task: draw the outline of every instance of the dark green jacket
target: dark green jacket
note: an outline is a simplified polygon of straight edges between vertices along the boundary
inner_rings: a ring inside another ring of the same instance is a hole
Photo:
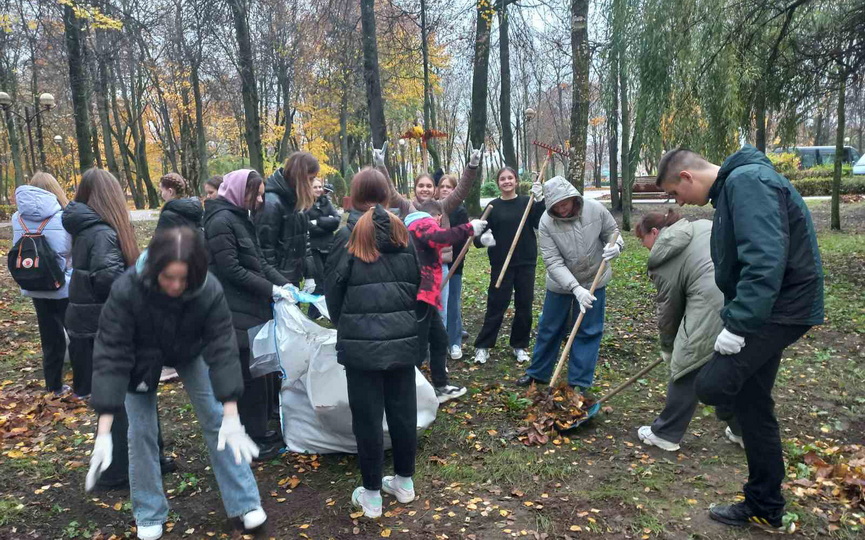
[[[711,254],[715,269],[715,282],[724,295],[724,306],[721,315],[725,328],[738,335],[753,333],[766,323],[810,326],[822,323],[824,318],[822,265],[811,215],[801,196],[787,179],[776,172],[768,158],[751,145],[745,145],[742,149],[725,160],[708,195],[715,209],[711,241]]]

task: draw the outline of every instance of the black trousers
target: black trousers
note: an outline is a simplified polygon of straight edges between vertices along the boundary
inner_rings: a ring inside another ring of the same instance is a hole
[[[324,294],[324,270],[328,254],[316,250],[312,250],[312,257],[314,265],[314,278],[316,282],[316,287],[312,294],[319,295]],[[318,318],[321,314],[317,308],[313,305],[309,305],[308,310],[308,314],[309,318],[314,319]]]
[[[475,348],[490,348],[494,347],[506,312],[510,303],[512,292],[514,297],[514,315],[510,337],[510,346],[514,348],[528,348],[530,340],[532,320],[532,305],[534,294],[535,266],[527,266],[509,267],[500,288],[495,287],[501,268],[492,268],[485,316],[482,328],[474,344]]]
[[[110,486],[128,480],[129,461],[128,444],[128,419],[125,408],[115,414],[111,429],[112,443],[112,463],[99,477],[98,483]],[[164,443],[161,426],[158,415],[157,416],[157,424],[158,430],[157,437],[160,459],[164,454]]]
[[[429,352],[431,380],[434,387],[442,387],[448,385],[449,381],[447,370],[447,358],[448,336],[440,314],[434,305],[423,302],[417,302],[416,314],[418,321],[419,355],[416,366],[421,366],[426,358],[427,352]]]
[[[254,378],[250,374],[249,368],[251,351],[248,347],[241,347],[239,351],[244,383],[244,393],[238,401],[238,413],[246,431],[253,440],[260,442],[264,439],[270,417],[274,409],[274,397],[275,391],[272,374]]]
[[[89,396],[91,392],[92,374],[92,367],[94,344],[95,339],[88,337],[74,337],[70,336],[69,347],[70,360],[72,365],[73,375],[73,391],[78,396]]]
[[[725,356],[716,353],[712,360],[704,366],[696,380],[697,395],[702,402],[711,405],[731,405],[741,428],[749,470],[748,482],[744,486],[745,501],[756,515],[767,518],[781,518],[784,512],[785,501],[781,493],[781,484],[785,475],[779,427],[774,411],[774,402],[771,395],[783,351],[807,332],[810,327],[767,324],[754,333],[745,336],[745,345],[738,354]]]
[[[390,370],[367,371],[346,367],[346,376],[349,402],[352,415],[352,426],[358,448],[358,456],[364,487],[369,490],[380,490],[383,471],[384,451],[383,416],[386,417],[393,450],[394,471],[397,476],[410,477],[414,475],[417,440],[417,408],[414,366],[408,366]]]
[[[63,380],[63,366],[67,348],[65,330],[65,315],[68,304],[68,298],[54,299],[32,298],[37,317],[43,356],[43,369],[46,387],[47,391],[58,391],[62,388]]]

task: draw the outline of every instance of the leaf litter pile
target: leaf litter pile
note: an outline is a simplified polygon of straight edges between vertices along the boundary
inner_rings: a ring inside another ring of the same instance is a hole
[[[580,393],[575,391],[568,385],[563,383],[550,390],[549,386],[532,384],[525,397],[531,401],[525,421],[527,425],[522,427],[518,432],[518,439],[526,446],[544,445],[558,432],[570,428],[575,422],[587,417],[589,408],[594,404],[593,400],[588,399]]]

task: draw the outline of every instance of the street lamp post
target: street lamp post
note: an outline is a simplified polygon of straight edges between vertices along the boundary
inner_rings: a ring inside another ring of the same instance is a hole
[[[39,96],[39,104],[38,108],[31,109],[29,106],[25,106],[23,115],[12,109],[13,101],[11,96],[5,92],[0,92],[0,106],[7,114],[11,113],[25,121],[27,129],[30,154],[31,173],[36,171],[36,159],[33,140],[31,123],[38,118],[41,114],[55,108],[55,98],[49,93],[44,93]],[[44,150],[42,150],[40,157],[41,164],[44,169],[45,166],[45,159]],[[40,150],[44,146],[40,138]]]

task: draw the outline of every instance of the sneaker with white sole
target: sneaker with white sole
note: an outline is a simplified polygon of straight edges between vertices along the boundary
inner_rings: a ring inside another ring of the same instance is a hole
[[[163,528],[162,524],[155,524],[157,525],[143,526],[137,526],[137,538],[140,540],[156,540],[160,539],[163,535]]]
[[[454,360],[458,360],[462,358],[463,355],[461,347],[458,345],[454,345],[450,347],[449,352],[450,357]]]
[[[394,496],[401,504],[408,504],[415,500],[416,496],[413,486],[413,482],[411,478],[400,478],[403,484],[402,486],[399,486],[395,476],[386,476],[382,478],[382,491]]]
[[[485,364],[488,360],[490,356],[489,350],[486,348],[477,348],[474,358],[474,362],[480,364]]]
[[[525,349],[519,348],[514,348],[514,353],[516,357],[517,363],[522,363],[529,362],[530,358],[528,354]]]
[[[362,509],[365,517],[372,519],[380,518],[382,514],[382,499],[380,494],[376,496],[371,494],[364,487],[359,487],[354,490],[351,498],[352,504],[356,507]]]
[[[654,446],[666,451],[678,451],[681,445],[667,441],[659,437],[653,433],[650,426],[643,426],[638,429],[638,437],[643,443]]]
[[[242,515],[243,528],[248,531],[253,530],[261,526],[267,519],[267,515],[261,507],[259,507]]]
[[[179,375],[175,369],[170,367],[163,367],[161,373],[160,378],[160,382],[167,382],[179,378]]]
[[[436,387],[435,391],[437,399],[440,404],[463,396],[468,390],[464,387],[458,387],[450,385],[440,387]]]
[[[744,443],[742,436],[734,434],[731,428],[727,426],[725,433],[727,439],[731,442],[738,445],[743,449],[745,448]]]

